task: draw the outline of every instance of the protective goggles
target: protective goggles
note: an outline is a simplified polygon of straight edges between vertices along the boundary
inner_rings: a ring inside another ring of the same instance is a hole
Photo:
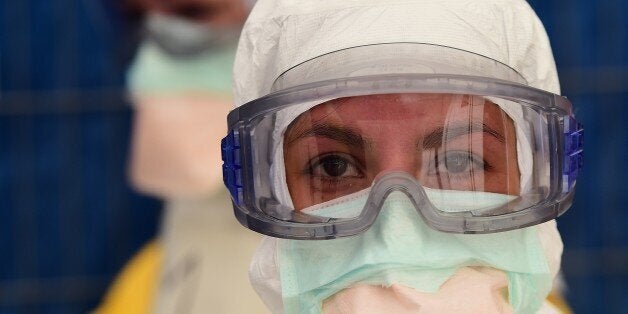
[[[525,80],[513,69],[489,58],[452,48],[421,44],[396,43],[356,47],[327,54],[300,64],[282,74],[275,82],[270,94],[235,109],[228,116],[229,133],[222,143],[224,181],[231,194],[237,219],[246,227],[269,236],[296,239],[327,239],[360,234],[373,224],[389,194],[396,191],[406,194],[422,219],[433,229],[453,233],[492,233],[534,225],[559,217],[571,204],[577,175],[582,165],[582,129],[573,116],[571,103],[564,97],[527,86]]]

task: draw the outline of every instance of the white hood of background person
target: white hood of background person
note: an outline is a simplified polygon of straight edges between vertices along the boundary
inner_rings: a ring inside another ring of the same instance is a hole
[[[305,61],[324,54],[342,49],[372,44],[399,42],[424,43],[451,47],[476,53],[506,64],[520,73],[530,86],[559,94],[559,85],[554,61],[548,39],[541,22],[526,2],[522,0],[449,1],[437,0],[423,1],[391,0],[387,1],[369,0],[326,1],[314,0],[260,0],[257,4],[244,27],[240,40],[234,68],[234,93],[236,107],[247,102],[268,94],[274,81],[281,73]],[[267,238],[258,250],[251,267],[251,278],[258,293],[273,312],[282,312],[281,288],[276,267],[276,238]],[[554,220],[540,226],[540,236],[553,276],[558,272],[562,250],[562,243]]]

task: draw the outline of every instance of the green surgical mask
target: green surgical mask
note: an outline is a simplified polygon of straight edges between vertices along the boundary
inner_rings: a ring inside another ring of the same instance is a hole
[[[227,46],[214,49],[188,57],[177,57],[169,54],[151,41],[146,41],[140,46],[135,60],[128,73],[128,87],[133,94],[141,93],[160,94],[183,92],[210,92],[218,94],[230,95],[232,83],[232,70],[235,54],[235,46]]]
[[[285,313],[321,313],[323,301],[338,292],[358,283],[388,286],[400,284],[422,292],[433,293],[462,266],[485,266],[504,271],[509,279],[508,293],[511,306],[518,313],[535,313],[551,290],[552,276],[535,226],[511,231],[489,234],[449,234],[433,230],[425,224],[408,197],[400,192],[393,192],[388,196],[376,221],[370,229],[358,236],[331,240],[312,241],[302,240],[279,240],[277,244],[277,258]],[[430,190],[425,190],[434,205],[444,211],[464,211],[465,198],[469,202],[484,202],[487,208],[501,206],[516,197],[492,193]],[[366,201],[369,191],[361,191],[331,206],[306,209],[308,214],[332,217],[346,217],[356,213]]]

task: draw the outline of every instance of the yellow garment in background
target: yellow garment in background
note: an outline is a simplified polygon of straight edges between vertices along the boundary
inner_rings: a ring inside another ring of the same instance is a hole
[[[150,313],[154,300],[157,287],[158,277],[163,255],[161,244],[155,240],[147,244],[129,261],[115,280],[107,293],[98,309],[93,312],[96,314],[111,314],[134,313],[141,314]]]
[[[573,312],[572,310],[564,299],[561,294],[553,291],[547,298],[546,300],[559,310],[561,313],[566,314],[572,314]]]
[[[197,200],[168,201],[158,239],[150,244],[148,249],[143,249],[127,264],[111,287],[100,308],[96,313],[102,314],[117,313],[143,314],[148,313],[156,314],[255,313],[269,313],[250,285],[247,275],[248,265],[261,236],[253,231],[243,228],[233,217],[233,212],[224,209],[231,205],[227,192],[223,190],[210,197]]]

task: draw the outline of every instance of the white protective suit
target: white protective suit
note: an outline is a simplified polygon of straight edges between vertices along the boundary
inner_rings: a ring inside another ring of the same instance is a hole
[[[375,0],[322,1],[318,0],[260,0],[256,5],[243,29],[234,66],[235,102],[237,106],[268,94],[274,81],[281,73],[305,61],[327,53],[347,48],[372,44],[402,42],[424,43],[451,47],[476,53],[504,63],[520,73],[530,86],[559,94],[560,90],[554,61],[548,39],[541,22],[524,0],[460,0],[452,1],[440,0],[420,1],[398,0],[381,1]],[[276,239],[267,237],[257,251],[250,269],[250,278],[255,289],[273,313],[283,313],[283,308],[276,256]],[[554,220],[540,225],[539,234],[553,277],[559,272],[562,243]],[[478,289],[465,289],[463,278],[468,278],[463,269],[450,280],[450,285],[439,298],[446,301],[454,294],[465,302],[481,302],[483,298]],[[341,303],[348,304],[355,300],[376,300],[386,293],[376,289],[372,291],[367,288],[361,291],[344,291],[328,301],[341,298]],[[501,281],[499,272],[482,273],[485,282]],[[277,195],[289,195],[285,189],[286,183],[279,180],[274,187]],[[372,302],[361,310],[377,311],[376,302]],[[551,307],[545,304],[540,312],[552,313]],[[433,301],[414,296],[414,301],[427,303]],[[333,311],[332,305],[326,310]]]

